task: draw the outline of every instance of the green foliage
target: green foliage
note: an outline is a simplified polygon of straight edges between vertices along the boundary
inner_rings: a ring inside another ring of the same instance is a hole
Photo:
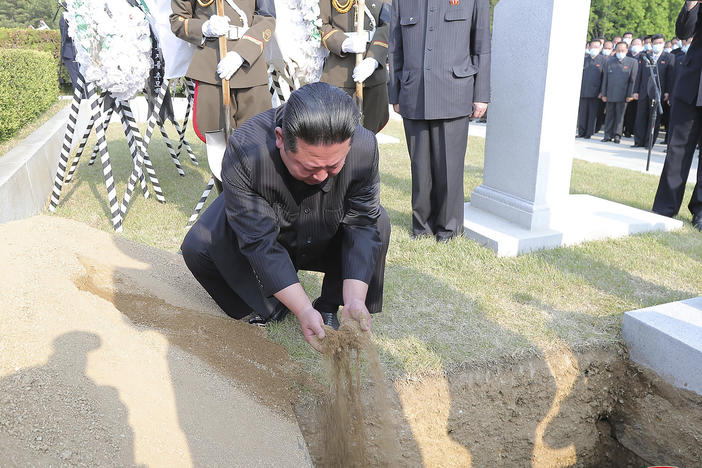
[[[10,1],[2,0],[0,3],[0,27],[13,28],[28,28],[29,26],[38,27],[40,20],[44,20],[49,27],[53,29],[58,29],[58,17],[54,21],[54,16],[58,7],[57,0],[28,0]]]
[[[680,0],[592,0],[588,33],[588,37],[598,37],[603,36],[609,39],[628,31],[633,32],[636,37],[659,33],[664,34],[667,40],[675,36],[675,22],[684,2]]]
[[[47,52],[18,49],[0,49],[0,141],[6,140],[13,136],[19,129],[49,108],[58,98],[58,88],[56,74],[56,60]]]
[[[43,30],[41,31],[29,29],[9,28],[0,28],[0,48],[9,49],[29,49],[51,53],[54,58],[58,60],[60,52],[61,39],[59,30]]]

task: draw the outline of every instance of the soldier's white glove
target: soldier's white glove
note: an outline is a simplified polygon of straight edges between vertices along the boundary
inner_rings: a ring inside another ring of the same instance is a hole
[[[373,58],[365,58],[360,64],[355,67],[352,75],[355,82],[360,83],[364,82],[368,77],[370,77],[375,70],[379,65],[378,61]]]
[[[368,35],[367,33],[361,34],[355,33],[348,37],[343,41],[342,46],[342,51],[345,53],[364,53],[366,49]]]
[[[230,27],[229,20],[228,16],[222,16],[212,15],[210,19],[204,22],[202,26],[202,32],[203,36],[208,37],[216,37],[224,35],[228,33]]]
[[[220,79],[224,79],[229,80],[234,73],[242,66],[244,60],[241,55],[235,52],[227,52],[226,56],[218,63],[217,70]]]

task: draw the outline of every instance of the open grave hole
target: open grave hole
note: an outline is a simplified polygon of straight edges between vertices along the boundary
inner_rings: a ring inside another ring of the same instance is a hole
[[[633,467],[667,464],[677,466],[698,466],[702,457],[702,396],[667,384],[651,372],[630,362],[622,348],[599,349],[573,353],[567,350],[546,357],[406,381],[397,381],[387,385],[388,408],[382,416],[394,429],[395,443],[382,443],[384,426],[372,408],[377,408],[377,382],[360,381],[360,406],[371,411],[364,414],[364,455],[343,460],[327,453],[329,437],[321,431],[342,430],[338,425],[325,423],[325,385],[299,373],[282,348],[266,340],[260,330],[227,318],[178,307],[138,289],[129,279],[93,260],[78,257],[86,272],[73,280],[77,287],[109,301],[136,326],[161,331],[173,344],[202,358],[221,374],[245,386],[261,400],[284,411],[280,402],[290,401],[316,466],[595,466]]]

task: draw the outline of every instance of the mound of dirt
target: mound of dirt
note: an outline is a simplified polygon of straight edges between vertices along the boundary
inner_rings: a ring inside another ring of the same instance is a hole
[[[298,371],[283,348],[270,342],[259,328],[227,318],[194,280],[179,256],[140,245],[59,217],[40,216],[0,225],[0,284],[3,290],[0,305],[0,465],[165,466],[309,466],[311,461],[291,407],[299,381]]]

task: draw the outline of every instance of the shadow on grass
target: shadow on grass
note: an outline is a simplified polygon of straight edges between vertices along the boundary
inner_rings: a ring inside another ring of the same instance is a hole
[[[576,248],[565,248],[567,249],[545,250],[536,252],[531,255],[557,268],[564,273],[582,279],[598,290],[606,294],[620,298],[638,307],[646,307],[661,302],[670,302],[690,298],[690,293],[669,288],[644,279],[612,264],[596,259]]]

